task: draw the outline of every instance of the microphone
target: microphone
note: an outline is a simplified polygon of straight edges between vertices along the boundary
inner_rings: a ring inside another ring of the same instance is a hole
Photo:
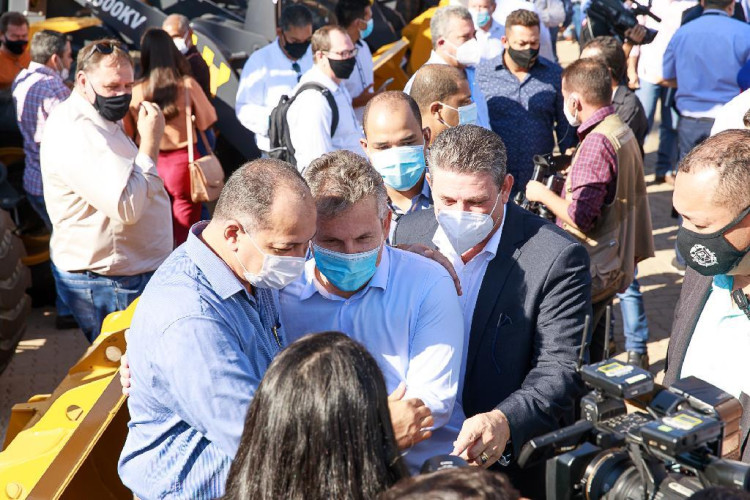
[[[745,313],[749,320],[750,318],[750,302],[742,289],[737,289],[731,293],[732,298],[741,311]]]

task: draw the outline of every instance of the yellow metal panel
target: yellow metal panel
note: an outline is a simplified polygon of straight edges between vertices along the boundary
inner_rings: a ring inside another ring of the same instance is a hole
[[[125,350],[125,331],[129,326],[136,303],[126,310],[108,316],[105,320],[102,333],[79,361],[71,369],[51,396],[35,396],[28,403],[16,405],[13,409],[7,437],[10,442],[0,456],[0,500],[89,498],[106,499],[132,499],[132,495],[121,483],[116,471],[117,460],[126,436],[128,415],[118,378],[119,359]]]
[[[408,40],[404,38],[397,41],[379,48],[373,56],[374,76],[374,88],[377,89],[389,78],[394,78],[393,83],[389,85],[388,90],[402,90],[408,81],[408,77],[402,68],[402,62],[408,46]]]
[[[93,26],[100,26],[102,23],[100,19],[93,17],[55,17],[36,22],[30,25],[29,36],[32,37],[34,33],[45,29],[57,31],[61,33],[69,33]]]

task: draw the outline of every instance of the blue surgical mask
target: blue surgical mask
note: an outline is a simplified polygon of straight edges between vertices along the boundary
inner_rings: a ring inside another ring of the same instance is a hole
[[[405,191],[415,186],[422,176],[426,168],[423,145],[417,145],[413,146],[405,146],[395,147],[382,151],[372,153],[371,158],[371,162],[376,171],[382,176],[385,184],[398,191]]]
[[[477,29],[485,27],[489,22],[491,18],[489,11],[485,10],[477,11],[479,10],[469,9],[474,24]]]
[[[356,291],[366,284],[375,273],[377,266],[377,259],[381,244],[369,251],[353,254],[345,254],[325,249],[313,243],[313,250],[316,267],[326,278],[332,284],[341,291],[350,292]]]
[[[444,103],[439,102],[444,106],[457,111],[459,116],[459,125],[468,125],[466,124],[477,125],[478,113],[477,106],[475,102],[473,102],[469,105],[461,106],[458,108],[453,107]]]
[[[360,30],[360,35],[363,40],[372,34],[374,27],[374,21],[372,17],[371,19],[366,22],[366,26],[365,30]]]

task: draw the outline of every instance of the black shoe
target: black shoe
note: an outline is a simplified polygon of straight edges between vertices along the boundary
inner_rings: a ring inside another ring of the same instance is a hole
[[[662,184],[666,182],[666,178],[665,175],[656,175],[654,179],[654,184]]]
[[[631,365],[637,366],[646,370],[650,369],[649,368],[649,359],[647,353],[641,353],[633,351],[628,351],[627,356],[627,363]]]
[[[55,327],[57,330],[61,330],[78,328],[79,326],[75,319],[72,315],[64,315],[62,316],[58,315],[55,319]]]

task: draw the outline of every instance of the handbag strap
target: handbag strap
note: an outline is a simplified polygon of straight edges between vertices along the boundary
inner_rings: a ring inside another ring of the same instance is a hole
[[[188,94],[187,79],[183,79],[183,88],[185,97],[186,111],[186,124],[188,139],[188,150],[189,162],[191,165],[194,161],[193,143],[194,145],[193,133],[194,133],[192,117],[192,110],[190,102],[190,98]]]

